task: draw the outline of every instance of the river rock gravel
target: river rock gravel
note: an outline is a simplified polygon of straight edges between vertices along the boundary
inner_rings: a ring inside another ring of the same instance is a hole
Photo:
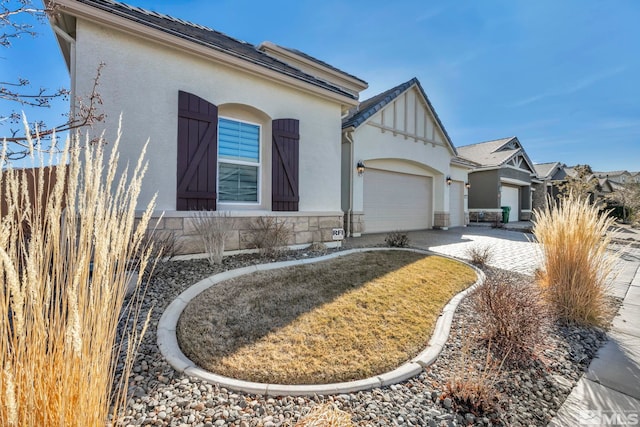
[[[307,397],[264,397],[228,390],[176,372],[163,358],[156,344],[156,329],[160,316],[169,303],[183,291],[200,280],[222,271],[259,263],[318,256],[327,252],[299,250],[283,253],[276,259],[263,259],[254,253],[225,257],[222,265],[213,267],[204,260],[159,262],[148,285],[143,305],[145,310],[152,309],[151,322],[142,343],[129,380],[129,396],[127,408],[118,420],[119,424],[129,426],[218,426],[265,427],[292,426],[315,405],[322,402],[333,402],[338,408],[348,412],[356,426],[490,426],[494,425],[527,426],[547,425],[578,380],[599,348],[606,339],[605,330],[553,324],[548,327],[544,342],[536,347],[536,357],[525,367],[502,366],[488,378],[496,389],[497,409],[483,413],[475,412],[446,394],[446,384],[462,367],[482,370],[486,363],[486,346],[469,344],[478,342],[478,318],[472,299],[467,297],[458,307],[452,324],[450,337],[437,361],[416,377],[395,385],[356,393]],[[489,270],[486,275],[500,274],[513,280],[532,283],[531,277],[518,274]]]

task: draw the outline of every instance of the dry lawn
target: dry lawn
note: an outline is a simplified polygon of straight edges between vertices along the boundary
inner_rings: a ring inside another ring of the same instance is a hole
[[[393,369],[416,355],[426,346],[441,310],[451,297],[472,284],[477,279],[474,270],[463,264],[446,258],[405,251],[376,251],[350,255],[319,263],[257,273],[221,283],[204,292],[188,305],[178,323],[177,337],[183,352],[198,365],[213,372],[238,379],[262,382],[291,384],[328,383],[361,379]]]

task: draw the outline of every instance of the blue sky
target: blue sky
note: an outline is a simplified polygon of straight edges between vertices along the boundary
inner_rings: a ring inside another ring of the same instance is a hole
[[[365,99],[414,77],[419,79],[453,141],[458,146],[516,135],[535,163],[558,161],[570,164],[589,164],[596,170],[640,170],[640,3],[634,0],[601,1],[597,0],[493,0],[323,1],[290,1],[204,0],[171,1],[129,0],[128,3],[208,26],[236,38],[255,44],[266,40],[303,51],[367,81],[370,88],[360,96]],[[0,50],[0,81],[15,80],[15,76],[28,77],[34,86],[54,88],[69,85],[69,77],[50,28],[42,24],[38,38],[17,40],[12,48]],[[61,102],[49,111],[27,112],[30,118],[44,118],[51,124],[65,112],[67,106]],[[15,107],[0,102],[0,116]],[[0,125],[1,135],[6,135],[8,125]]]

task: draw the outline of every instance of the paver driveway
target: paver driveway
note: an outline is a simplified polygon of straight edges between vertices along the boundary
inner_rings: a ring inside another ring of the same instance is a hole
[[[540,264],[541,255],[539,251],[539,245],[533,242],[533,236],[528,233],[484,227],[461,227],[448,230],[430,230],[407,232],[411,246],[429,250],[434,252],[465,259],[469,258],[466,250],[475,246],[487,246],[491,248],[492,258],[489,265],[503,269],[531,275]],[[386,234],[373,234],[350,239],[345,242],[346,247],[360,247],[383,244]]]

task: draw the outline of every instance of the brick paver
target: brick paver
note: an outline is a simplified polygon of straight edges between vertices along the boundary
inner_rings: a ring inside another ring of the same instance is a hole
[[[504,269],[531,275],[540,264],[539,244],[533,242],[533,236],[528,233],[484,227],[464,227],[447,230],[429,230],[408,232],[411,246],[463,259],[469,259],[468,250],[473,247],[489,246],[492,256],[489,265]],[[373,234],[349,239],[345,243],[346,247],[359,247],[383,244],[386,234]]]

